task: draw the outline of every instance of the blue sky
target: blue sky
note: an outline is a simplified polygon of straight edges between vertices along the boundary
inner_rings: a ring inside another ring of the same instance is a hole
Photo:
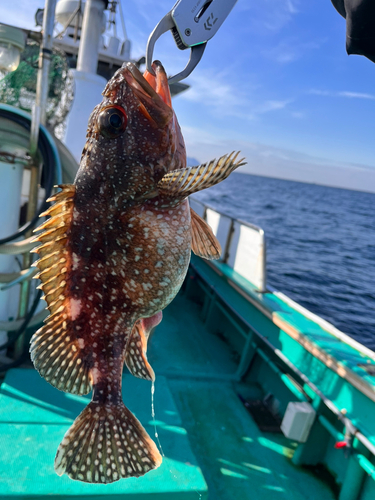
[[[375,65],[365,58],[358,56],[347,56],[345,50],[345,21],[335,10],[329,0],[238,0],[233,10],[215,37],[209,42],[202,60],[193,74],[185,81],[191,85],[190,90],[174,99],[174,107],[185,137],[189,156],[205,161],[234,149],[240,149],[248,161],[245,172],[366,190],[375,192],[374,126],[375,118],[375,91],[374,87]],[[128,35],[132,42],[132,57],[137,58],[144,54],[148,36],[159,20],[173,5],[173,0],[146,0],[122,1]],[[1,7],[1,22],[32,28],[35,9],[43,6],[43,2],[36,0],[23,0]],[[188,51],[178,51],[170,34],[166,33],[156,45],[155,58],[160,59],[170,74],[180,71],[188,60]]]

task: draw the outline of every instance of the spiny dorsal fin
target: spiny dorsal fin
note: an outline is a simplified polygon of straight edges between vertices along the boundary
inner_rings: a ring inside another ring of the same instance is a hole
[[[237,161],[238,153],[233,152],[221,157],[217,160],[213,160],[199,166],[176,170],[168,173],[159,181],[158,186],[159,193],[163,196],[178,198],[184,198],[192,194],[217,184],[228,177],[234,170],[246,163],[242,159]]]
[[[221,254],[221,248],[220,244],[209,226],[194,210],[190,209],[191,215],[192,241],[192,251],[198,256],[210,260],[216,260],[220,258]]]
[[[36,229],[36,231],[44,230],[33,240],[37,243],[43,243],[33,251],[39,254],[40,258],[34,265],[38,268],[39,272],[35,277],[41,279],[41,284],[38,288],[42,289],[51,314],[46,320],[46,324],[32,336],[30,349],[31,357],[35,367],[44,378],[54,386],[63,391],[78,394],[87,394],[91,388],[89,378],[88,368],[85,363],[84,353],[78,333],[75,329],[68,313],[69,311],[66,277],[71,261],[71,256],[67,246],[69,229],[72,218],[74,192],[76,187],[72,185],[61,185],[62,190],[49,199],[56,202],[42,216],[51,216],[48,220]]]

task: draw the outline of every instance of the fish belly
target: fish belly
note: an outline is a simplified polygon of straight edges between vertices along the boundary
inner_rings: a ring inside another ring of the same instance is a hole
[[[129,281],[127,282],[128,294],[133,304],[139,307],[139,317],[149,317],[163,309],[171,302],[178,292],[186,275],[190,259],[191,247],[191,228],[190,211],[188,201],[186,200],[177,207],[165,209],[159,209],[157,205],[151,204],[133,209],[129,215],[127,224],[123,224],[126,229],[124,238],[132,243],[125,243],[127,263],[124,273]]]

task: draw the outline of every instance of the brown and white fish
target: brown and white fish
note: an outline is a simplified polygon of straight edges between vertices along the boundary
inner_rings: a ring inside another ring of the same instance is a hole
[[[160,465],[162,460],[157,448],[140,423],[123,403],[121,392],[122,373],[124,361],[132,375],[154,381],[154,373],[146,358],[147,341],[150,330],[161,321],[162,311],[174,298],[181,286],[187,271],[191,249],[200,256],[211,259],[219,258],[220,246],[206,223],[189,208],[187,196],[220,182],[242,163],[231,154],[197,167],[187,168],[184,141],[173,109],[166,75],[160,62],[153,62],[156,77],[147,72],[143,76],[134,64],[128,63],[118,70],[103,92],[103,101],[94,108],[89,120],[87,139],[74,185],[61,185],[61,190],[50,199],[56,203],[44,214],[51,217],[37,229],[44,230],[35,240],[42,244],[35,250],[40,256],[37,267],[50,314],[44,326],[31,337],[31,356],[37,370],[51,384],[62,391],[83,395],[93,389],[92,400],[75,421],[61,442],[55,460],[55,471],[60,475],[66,472],[72,479],[94,483],[109,483],[122,478],[142,475]]]

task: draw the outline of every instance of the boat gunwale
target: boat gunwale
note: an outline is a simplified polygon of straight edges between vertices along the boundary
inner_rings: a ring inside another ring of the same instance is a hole
[[[237,283],[220,270],[215,263],[207,261],[206,264],[227,281],[230,286],[231,286],[262,313],[268,317],[272,322],[289,336],[295,340],[316,358],[322,362],[330,369],[342,378],[346,380],[367,397],[375,402],[375,389],[365,380],[359,375],[354,372],[351,368],[346,366],[340,361],[328,353],[295,327],[291,325],[275,311],[273,311],[262,304],[244,290],[239,283]],[[304,315],[302,311],[298,311],[309,320],[314,321],[314,320]],[[269,294],[276,295],[271,291],[266,294],[262,293],[262,296]],[[244,318],[246,325],[252,328]],[[284,302],[283,297],[277,297]],[[368,374],[363,368],[364,375]],[[221,267],[226,264],[220,263]],[[236,271],[231,269],[232,273]],[[241,276],[241,279],[247,280]],[[253,293],[257,293],[255,289]],[[327,333],[332,334],[328,330]],[[375,358],[371,358],[375,362]],[[253,287],[252,283],[248,282]]]

